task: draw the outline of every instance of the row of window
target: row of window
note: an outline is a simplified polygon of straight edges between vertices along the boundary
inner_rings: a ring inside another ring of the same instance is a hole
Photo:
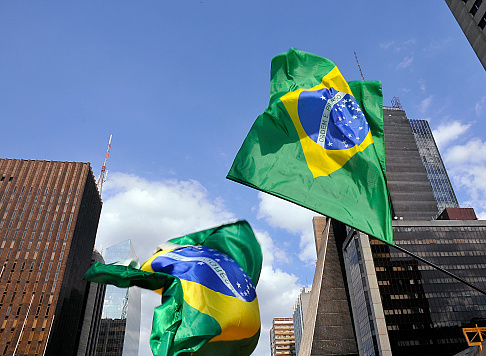
[[[432,244],[486,244],[485,239],[463,238],[459,238],[449,239],[445,238],[437,239],[421,239],[399,240],[395,242],[399,245],[420,245],[425,244],[423,245]],[[373,243],[369,242],[372,244],[376,244],[378,243]],[[401,253],[405,256],[405,254]]]
[[[385,309],[384,312],[385,315],[393,315],[412,314],[421,314],[425,312],[423,308],[401,308],[399,309]]]
[[[429,329],[433,328],[433,324],[430,324],[426,326],[425,324],[412,324],[411,326],[413,330],[418,330]],[[392,330],[400,330],[400,329],[399,325],[387,325],[387,330],[391,331]],[[408,329],[410,326],[411,325],[407,325]]]
[[[428,279],[424,279],[424,283],[439,283],[437,284],[446,283],[455,283],[456,281],[455,279],[451,278],[432,278]],[[467,279],[469,283],[478,282],[484,282],[486,281],[486,277],[471,277]]]
[[[471,269],[475,270],[480,269],[486,269],[486,264],[482,263],[477,264],[466,264],[468,265],[461,264],[445,265],[441,265],[442,268],[449,270],[462,270]],[[375,266],[375,271],[377,272],[394,271],[392,272],[403,271],[412,271],[414,270],[413,266],[392,266],[390,269],[390,266]],[[428,265],[419,265],[415,268],[420,271],[424,271],[437,270],[433,267]],[[410,284],[413,284],[412,279]]]

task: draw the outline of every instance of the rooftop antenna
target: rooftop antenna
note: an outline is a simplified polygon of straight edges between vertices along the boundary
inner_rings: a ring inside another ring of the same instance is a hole
[[[355,57],[360,73],[361,76],[363,81],[365,80],[360,66],[356,52],[354,52]]]
[[[400,101],[399,97],[395,96],[394,96],[391,101],[392,107],[399,108],[401,110],[403,110],[403,107]]]
[[[106,163],[108,158],[110,154],[111,147],[112,135],[110,135],[108,146],[106,154],[103,165],[101,169],[101,172],[99,176],[97,181],[97,185],[100,197],[101,197],[102,190],[102,186],[103,184],[106,180],[108,172],[108,170],[106,170]]]

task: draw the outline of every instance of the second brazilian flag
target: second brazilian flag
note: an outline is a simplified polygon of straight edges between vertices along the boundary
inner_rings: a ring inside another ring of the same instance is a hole
[[[346,82],[333,61],[298,50],[292,49],[272,59],[270,98],[269,107],[258,117],[246,138],[235,159],[227,178],[290,201],[335,219],[377,238],[392,244],[392,221],[386,177],[383,124],[381,82],[373,81]]]
[[[260,333],[260,315],[255,289],[260,276],[262,265],[262,251],[250,226],[245,220],[232,223],[190,234],[170,240],[139,268],[126,261],[107,265],[95,262],[83,279],[102,284],[112,284],[121,288],[136,286],[162,293],[162,303],[154,311],[150,344],[153,354],[157,356],[193,355],[198,356],[249,356],[257,345]]]

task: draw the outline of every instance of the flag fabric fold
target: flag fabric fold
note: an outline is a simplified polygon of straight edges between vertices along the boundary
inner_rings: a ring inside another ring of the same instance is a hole
[[[392,244],[392,221],[385,167],[382,98],[381,81],[358,81],[347,83],[334,63],[327,59],[302,51],[292,49],[272,59],[269,107],[255,121],[238,153],[228,174],[227,178],[267,193],[274,195],[335,219],[377,238]]]
[[[223,356],[229,355],[246,356],[250,355],[256,346],[260,332],[260,319],[257,296],[255,290],[260,275],[262,263],[262,252],[250,226],[245,220],[194,233],[170,240],[138,269],[132,266],[94,264],[83,279],[104,284],[111,284],[124,288],[134,286],[152,290],[162,294],[161,306],[155,308],[150,343],[153,353],[158,356],[187,355],[207,356],[217,354]]]

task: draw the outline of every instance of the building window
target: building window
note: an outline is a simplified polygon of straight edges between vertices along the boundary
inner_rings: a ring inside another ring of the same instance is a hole
[[[470,13],[474,16],[479,8],[482,2],[482,0],[476,0],[472,7],[470,11]]]
[[[485,12],[482,17],[478,24],[478,26],[482,29],[484,29],[486,25],[486,12]]]

